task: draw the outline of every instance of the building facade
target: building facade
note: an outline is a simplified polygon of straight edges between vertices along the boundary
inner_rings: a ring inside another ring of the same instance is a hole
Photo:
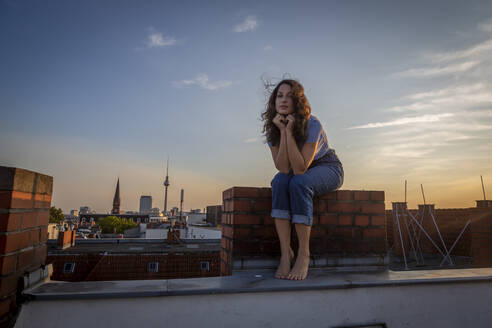
[[[222,206],[223,205],[214,205],[212,206],[207,206],[206,209],[206,222],[211,224],[215,226],[221,224]]]
[[[149,214],[152,208],[152,196],[150,196],[142,195],[140,198],[140,203],[139,212],[142,214]]]
[[[95,240],[78,240],[74,246],[61,249],[59,245],[54,242],[48,245],[48,253],[47,262],[53,265],[52,280],[67,281],[139,280],[150,279],[164,279],[220,276],[220,240],[213,240],[188,243],[182,242],[175,244],[166,244],[165,240],[158,240],[151,242],[144,240],[140,242],[136,241],[127,242],[122,240],[115,239],[111,242]]]

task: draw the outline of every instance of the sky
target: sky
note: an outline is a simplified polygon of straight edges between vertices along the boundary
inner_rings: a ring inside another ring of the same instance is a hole
[[[407,198],[410,208],[422,203],[421,183],[426,201],[440,208],[475,206],[475,200],[483,198],[480,175],[484,178],[486,197],[492,198],[492,1],[112,1],[70,1],[0,0],[0,165],[24,168],[53,176],[54,182],[52,205],[67,211],[87,205],[103,214],[111,210],[116,181],[120,178],[121,210],[138,210],[140,195],[152,195],[154,207],[163,208],[166,159],[170,158],[168,208],[179,205],[180,190],[184,189],[184,210],[222,203],[222,191],[234,186],[268,186],[276,171],[268,147],[263,141],[261,116],[267,97],[262,80],[275,82],[286,76],[302,82],[313,113],[322,123],[331,147],[335,149],[344,166],[345,180],[342,189],[385,191],[387,208],[393,201],[404,201],[404,180],[408,183]]]

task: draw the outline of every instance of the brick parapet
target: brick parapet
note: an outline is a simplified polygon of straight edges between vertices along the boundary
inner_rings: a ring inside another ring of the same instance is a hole
[[[384,199],[384,191],[378,191],[338,190],[315,198],[313,205],[314,211],[310,242],[310,249],[312,256],[317,258],[330,257],[359,257],[379,255],[385,257],[387,252],[386,233],[386,221]],[[279,243],[273,220],[270,216],[272,200],[271,201],[271,188],[240,187],[233,187],[223,192],[222,235],[221,260],[221,275],[228,275],[232,273],[233,261],[244,257],[267,257],[278,256],[280,251]],[[297,237],[293,229],[292,239],[295,248],[297,243]]]
[[[47,229],[49,221],[49,210],[51,203],[53,181],[52,177],[24,169],[0,166],[0,278],[1,282],[0,297],[0,318],[7,319],[7,314],[16,312],[16,297],[19,281],[23,275],[38,269],[45,264],[46,254]]]
[[[473,258],[473,263],[474,267],[492,267],[492,208],[481,207],[479,211],[475,211],[476,214],[473,219],[471,225],[471,251]]]
[[[453,255],[474,257],[474,262],[479,263],[482,257],[476,254],[486,254],[485,253],[484,247],[478,247],[473,252],[473,244],[480,244],[473,241],[481,235],[479,222],[482,222],[480,218],[491,212],[492,208],[436,208],[432,204],[431,208],[434,218],[445,243],[449,250],[458,237],[461,231],[465,226],[469,219],[471,223],[464,232],[456,244],[451,254]],[[425,230],[436,244],[442,249],[442,243],[428,211],[422,219],[423,207],[419,205],[420,209],[410,209],[408,210],[422,225]],[[388,236],[389,243],[393,248],[395,255],[402,256],[401,245],[399,234],[393,215],[394,211],[388,210],[386,214],[388,225],[392,224],[392,236]],[[420,237],[419,242],[423,253],[430,254],[440,254],[423,233],[420,233]],[[406,253],[407,257],[411,247],[405,234],[407,234],[402,216],[400,220]],[[492,249],[492,246],[487,246],[485,249]],[[411,219],[407,217],[409,223]],[[488,245],[492,245],[492,238],[490,244]]]
[[[477,200],[476,203],[476,207],[479,208],[492,208],[492,200]]]

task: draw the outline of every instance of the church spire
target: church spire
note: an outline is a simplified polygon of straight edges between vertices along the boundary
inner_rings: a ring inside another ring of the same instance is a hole
[[[119,182],[119,177],[118,179],[116,189],[113,201],[113,208],[111,212],[111,214],[120,214],[120,201]]]

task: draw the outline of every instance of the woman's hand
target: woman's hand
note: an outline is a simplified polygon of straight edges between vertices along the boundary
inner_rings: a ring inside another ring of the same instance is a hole
[[[286,117],[287,125],[286,127],[289,132],[292,132],[294,127],[295,119],[295,117],[291,114],[290,114]]]
[[[277,113],[273,120],[273,123],[278,127],[280,131],[285,130],[287,121],[286,120],[285,116]]]

